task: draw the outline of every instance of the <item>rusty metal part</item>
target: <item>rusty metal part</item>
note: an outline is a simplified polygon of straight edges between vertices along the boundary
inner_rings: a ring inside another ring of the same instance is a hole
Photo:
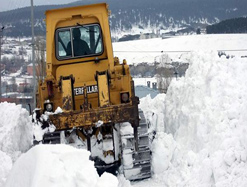
[[[63,104],[62,108],[67,111],[71,110],[75,108],[74,105],[74,100],[73,96],[74,98],[73,87],[73,75],[68,76],[62,77],[62,85],[63,99],[62,97]]]
[[[72,98],[70,96],[66,96],[62,98],[63,105],[63,109],[66,110],[71,110],[72,103],[71,105],[72,101]]]
[[[88,97],[87,92],[87,88],[85,84],[84,85],[84,89],[83,87],[84,91],[83,90],[84,98],[83,109],[84,113],[86,110],[87,112],[89,108]]]
[[[87,150],[91,152],[91,138],[88,134],[87,139]]]
[[[76,134],[84,141],[85,141],[87,137],[86,138],[86,134],[85,136],[79,129],[76,129]]]
[[[109,150],[107,151],[103,151],[104,158],[105,157],[107,157],[109,155],[114,157],[114,151],[113,150]]]
[[[139,127],[139,114],[138,107],[135,107],[134,112],[133,110],[133,115],[137,116],[138,120],[137,120],[133,123],[131,123],[132,126],[134,130],[134,134],[135,146],[135,151],[138,151],[139,147],[138,149],[139,142],[137,141],[139,141],[138,138],[138,132],[137,127]],[[137,97],[135,97],[135,89],[134,82],[132,79],[131,84],[131,93],[132,97],[131,99],[133,102],[133,104],[138,106],[139,102],[139,98]]]
[[[96,126],[96,124],[100,121],[104,123],[104,124],[113,122],[116,123],[124,122],[128,121],[129,122],[134,126],[138,126],[139,124],[139,117],[137,113],[136,115],[136,110],[138,111],[137,105],[125,104],[120,104],[122,105],[110,106],[106,108],[91,109],[88,111],[82,112],[84,111],[72,111],[68,112],[66,111],[62,113],[58,114],[50,115],[50,121],[56,126],[56,130],[63,130],[82,127],[89,127]]]

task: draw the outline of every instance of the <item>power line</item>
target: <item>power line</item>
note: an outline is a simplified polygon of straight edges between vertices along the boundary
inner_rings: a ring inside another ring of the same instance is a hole
[[[216,50],[219,51],[247,51],[247,49],[237,49],[227,50],[221,49],[223,50]]]
[[[180,53],[193,52],[192,50],[190,51],[169,51],[163,50],[165,51],[161,50],[163,51],[113,51],[115,52],[122,53],[120,52],[127,53]],[[247,51],[247,49],[225,49],[227,50],[223,49],[218,50],[220,49],[216,50],[216,51],[220,52],[221,51],[227,51],[225,52],[229,51],[227,52],[234,51]]]
[[[21,5],[26,4],[25,2],[27,2],[27,0],[19,0],[17,4],[17,2],[14,3],[14,2],[10,0],[9,2],[8,0],[8,4],[7,9],[9,11],[13,11],[13,13],[8,15],[9,16],[5,16],[5,19],[2,20],[3,23],[6,23],[8,19],[9,20],[18,20],[18,13],[15,9],[23,8],[24,6]]]
[[[128,52],[135,53],[168,53],[171,52],[169,53],[174,52],[192,52],[190,51],[113,51],[116,52],[126,52],[130,53]]]

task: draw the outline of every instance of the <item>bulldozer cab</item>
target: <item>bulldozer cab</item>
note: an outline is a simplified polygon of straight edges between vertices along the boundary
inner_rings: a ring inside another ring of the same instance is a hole
[[[114,66],[114,60],[108,18],[109,14],[108,5],[104,3],[100,4],[97,4],[60,9],[50,10],[46,11],[47,41],[47,62],[46,71],[47,75],[46,80],[48,86],[39,90],[39,101],[50,100],[56,100],[53,104],[55,108],[63,106],[62,108],[68,110],[80,110],[86,99],[90,102],[90,107],[94,108],[112,103],[116,104],[120,104],[120,98],[115,96],[120,89],[125,90],[130,90],[131,85],[130,84],[131,79],[130,74],[126,74],[126,77],[129,83],[124,86],[119,86],[114,92],[110,92],[108,87],[106,88],[101,85],[101,90],[105,90],[104,95],[106,99],[99,99],[97,94],[100,88],[98,84],[98,75],[105,74],[104,82],[108,84],[110,83],[110,79],[109,74],[117,72]],[[65,91],[60,89],[60,92],[54,88],[58,80],[60,85],[66,82],[65,79],[70,79],[72,80],[62,87],[73,87],[67,92],[71,92],[71,94],[61,94]],[[42,102],[38,102],[41,108],[45,109]],[[123,68],[128,72],[128,65]],[[43,91],[48,88],[48,95]],[[65,105],[64,99],[70,102]],[[87,93],[87,99],[85,96],[85,90]],[[115,81],[111,81],[113,86]],[[99,101],[104,100],[103,103]]]
[[[58,29],[56,32],[56,38],[57,36],[56,43],[56,55],[57,59],[64,59],[81,58],[87,56],[97,56],[102,54],[103,52],[103,47],[101,30],[100,25],[96,24],[91,24],[87,25],[82,25],[78,27],[72,27],[64,29]]]
[[[109,12],[107,4],[101,3],[103,4],[98,4],[68,8],[52,10],[46,11],[47,40],[47,57],[53,66],[60,64],[71,63],[77,62],[80,57],[82,61],[87,61],[104,58],[113,59],[108,17]]]

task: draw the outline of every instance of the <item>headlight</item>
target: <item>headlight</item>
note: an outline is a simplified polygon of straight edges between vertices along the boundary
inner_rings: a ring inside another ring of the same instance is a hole
[[[45,110],[45,111],[50,112],[54,111],[53,110],[53,104],[51,103],[45,103],[45,108],[44,106]]]

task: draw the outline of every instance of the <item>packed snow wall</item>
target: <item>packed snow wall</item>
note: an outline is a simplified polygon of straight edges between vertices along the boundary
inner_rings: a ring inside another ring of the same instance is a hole
[[[158,102],[157,98],[147,101],[144,99],[143,109],[146,115],[154,125],[156,133],[155,138],[152,143],[153,157],[152,165],[154,174],[153,178],[168,186],[247,186],[247,148],[247,75],[247,59],[238,57],[228,58],[224,56],[219,57],[217,52],[208,51],[191,53],[189,57],[190,61],[190,66],[186,73],[185,77],[173,80],[166,95]],[[157,107],[150,107],[153,105]]]

